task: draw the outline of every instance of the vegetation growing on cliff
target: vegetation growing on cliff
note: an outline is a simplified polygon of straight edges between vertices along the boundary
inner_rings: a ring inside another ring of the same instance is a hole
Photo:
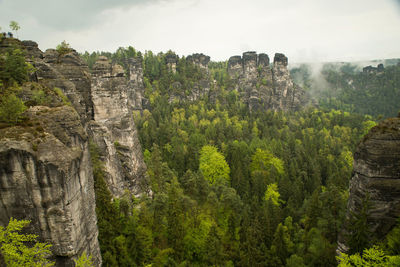
[[[110,225],[118,225],[116,232],[100,236],[100,243],[109,245],[108,249],[102,249],[105,266],[116,264],[121,266],[152,264],[156,266],[256,266],[261,265],[282,266],[287,265],[336,266],[335,252],[337,237],[344,219],[348,182],[352,166],[352,152],[370,124],[372,118],[334,110],[327,111],[311,108],[296,112],[250,112],[235,92],[229,90],[231,81],[223,64],[214,64],[211,74],[218,80],[208,94],[201,97],[196,101],[175,101],[170,98],[171,92],[183,95],[199,80],[207,77],[200,68],[182,58],[178,60],[175,74],[168,66],[164,54],[154,55],[148,51],[143,59],[146,88],[146,95],[150,100],[151,108],[135,118],[144,152],[152,195],[138,199],[125,198],[104,203],[103,207],[110,205],[116,209],[108,219]],[[172,85],[178,81],[184,86],[177,88]],[[223,172],[213,172],[218,164],[225,167],[217,169]]]
[[[6,44],[0,51],[0,121],[6,125],[14,125],[19,123],[27,118],[23,118],[24,111],[29,107],[39,105],[55,107],[65,105],[71,105],[68,99],[59,88],[49,88],[39,83],[30,81],[30,76],[36,69],[29,63],[25,60],[25,52],[19,40],[11,39],[10,43]]]

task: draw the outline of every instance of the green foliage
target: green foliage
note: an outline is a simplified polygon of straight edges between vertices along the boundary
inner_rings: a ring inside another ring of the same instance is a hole
[[[23,101],[13,93],[1,96],[0,101],[0,121],[6,122],[9,123],[16,124],[21,117],[22,113],[26,110],[27,107],[25,106]]]
[[[10,21],[10,25],[9,25],[12,30],[18,32],[18,31],[20,28],[20,27],[18,23],[19,22],[14,21]]]
[[[267,201],[271,201],[275,206],[279,206],[282,201],[282,200],[278,199],[280,198],[280,195],[278,191],[278,186],[276,183],[272,183],[267,186],[267,189],[265,193],[265,200]]]
[[[33,90],[32,93],[32,99],[36,105],[49,105],[51,101],[51,98],[42,90]]]
[[[77,260],[74,260],[75,266],[76,267],[94,267],[94,265],[92,261],[92,256],[90,255],[88,256],[85,250]]]
[[[349,255],[342,253],[336,258],[339,262],[339,267],[362,266],[374,266],[391,267],[400,266],[400,255],[395,256],[391,256],[387,255],[384,251],[377,246],[373,247],[368,249],[364,249],[362,255],[357,254]]]
[[[398,79],[400,72],[400,65],[386,66],[382,72],[367,73],[356,71],[356,67],[348,64],[338,68],[330,66],[324,66],[320,76],[315,81],[315,87],[320,86],[314,90],[321,93],[317,96],[321,108],[334,109],[338,109],[354,113],[367,114],[377,117],[379,116],[388,117],[396,116],[400,106],[398,99],[400,96],[400,79]],[[320,88],[322,83],[325,88]]]
[[[67,96],[65,96],[61,89],[57,87],[54,87],[53,89],[56,94],[62,99],[64,105],[68,105],[70,106],[72,105]]]
[[[61,56],[65,54],[70,53],[72,50],[71,46],[70,46],[64,39],[61,43],[56,46],[56,49],[60,56]]]
[[[4,87],[9,87],[14,85],[14,83],[21,84],[28,80],[28,74],[34,71],[33,66],[25,61],[24,52],[19,48],[11,48],[4,53],[0,55],[0,80]]]
[[[352,216],[349,221],[349,227],[348,227],[350,234],[348,238],[348,244],[350,248],[349,251],[352,254],[356,253],[360,253],[370,246],[370,237],[371,231],[369,227],[368,222],[369,213],[372,208],[369,199],[369,195],[366,195],[362,202],[362,206],[361,210],[357,213],[351,213]]]
[[[284,167],[283,162],[279,158],[275,157],[268,151],[257,148],[255,153],[252,158],[252,163],[251,161],[250,169],[253,174],[253,175],[258,172],[262,172],[266,176],[269,181],[270,182],[276,181],[275,180],[279,177],[273,176],[273,172],[274,173],[278,175],[282,175],[284,172]]]
[[[51,256],[50,246],[52,246],[45,243],[36,242],[37,236],[32,234],[21,234],[22,229],[29,225],[30,221],[24,220],[18,220],[11,218],[8,225],[5,227],[0,227],[0,251],[6,265],[9,266],[24,266],[28,267],[35,266],[39,267],[46,266],[52,266],[55,264],[47,259]]]
[[[400,219],[398,219],[398,222],[396,226],[390,231],[386,237],[387,244],[388,250],[391,254],[396,255],[400,255]]]
[[[94,52],[90,53],[86,50],[84,54],[80,54],[80,56],[88,65],[89,69],[93,69],[93,67],[99,56],[104,56],[106,57],[114,63],[121,65],[124,69],[127,77],[129,77],[129,60],[133,58],[135,58],[140,61],[142,60],[142,55],[140,51],[136,51],[134,47],[130,46],[126,47],[119,47],[114,53],[106,52]]]
[[[108,196],[106,203],[112,203],[109,212],[99,211],[99,225],[103,227],[100,218],[107,218],[108,232],[100,235],[103,260],[107,265],[200,266],[323,266],[334,266],[337,236],[343,224],[348,194],[348,185],[352,170],[353,150],[371,124],[372,118],[338,110],[305,109],[297,112],[251,111],[240,100],[241,92],[234,90],[235,84],[226,71],[227,62],[210,62],[208,75],[217,82],[211,84],[210,91],[194,100],[187,100],[209,78],[206,72],[184,58],[177,58],[176,73],[170,71],[166,59],[173,52],[154,54],[149,50],[143,57],[145,93],[150,102],[150,109],[136,114],[135,118],[147,168],[147,183],[145,187],[150,193],[132,201],[129,197],[111,200]],[[117,58],[116,54],[109,53],[108,58]],[[125,52],[121,51],[120,60],[124,58]]]
[[[226,161],[224,156],[220,153],[218,151],[216,147],[207,145],[202,148],[200,152],[199,164],[199,168],[202,173],[206,179],[212,184],[218,181],[225,181],[223,180],[229,181],[229,175],[230,169]]]

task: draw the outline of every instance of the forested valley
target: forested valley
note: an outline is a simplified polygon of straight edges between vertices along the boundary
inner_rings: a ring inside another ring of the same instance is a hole
[[[98,235],[103,266],[338,266],[400,266],[400,226],[395,227],[387,236],[372,243],[368,241],[368,199],[365,199],[365,210],[348,223],[353,226],[349,240],[349,255],[337,255],[338,237],[342,234],[353,166],[353,153],[368,131],[384,118],[396,115],[399,110],[399,65],[388,66],[380,73],[359,73],[349,65],[339,70],[329,66],[322,72],[329,86],[314,95],[312,77],[305,66],[292,70],[292,75],[306,90],[311,100],[307,106],[297,110],[250,110],[248,104],[242,101],[242,91],[234,90],[235,80],[227,72],[227,62],[210,62],[205,70],[184,57],[178,57],[174,72],[168,65],[167,59],[173,52],[154,54],[150,50],[142,54],[130,47],[118,49],[115,53],[96,52],[80,54],[91,69],[100,55],[123,67],[129,77],[128,58],[138,58],[143,63],[144,93],[148,102],[145,109],[133,113],[147,169],[146,178],[141,185],[142,194],[134,195],[128,191],[121,197],[113,197],[106,182],[105,165],[98,146],[91,139],[90,156],[93,169]],[[3,131],[15,125],[32,131],[32,135],[46,136],[38,121],[31,121],[23,115],[28,106],[71,107],[71,103],[59,88],[49,89],[34,82],[27,83],[36,69],[25,61],[23,49],[12,49],[0,56],[0,118]],[[195,88],[199,88],[202,80],[210,81],[210,90],[193,100],[190,96]],[[65,43],[57,48],[59,55],[68,54],[73,50]],[[125,148],[115,140],[116,152]],[[50,252],[46,245],[42,257],[46,258]],[[40,143],[34,143],[31,150],[36,152]],[[0,242],[3,236],[4,228],[0,228]],[[20,222],[21,227],[30,222]]]
[[[175,73],[168,69],[166,59],[168,53],[155,55],[149,51],[143,55],[131,48],[120,48],[116,53],[101,53],[123,66],[127,58],[134,56],[143,58],[146,97],[150,100],[150,109],[134,115],[147,166],[149,195],[136,198],[127,197],[112,201],[101,179],[101,162],[94,162],[97,185],[98,205],[100,240],[104,266],[128,266],[152,264],[156,266],[336,266],[337,239],[343,225],[353,160],[353,151],[358,143],[378,119],[377,114],[392,115],[399,103],[385,104],[386,98],[377,98],[376,94],[396,101],[398,93],[398,66],[389,67],[382,76],[373,79],[363,74],[347,74],[332,70],[326,72],[327,78],[335,86],[337,98],[329,97],[329,91],[320,97],[319,108],[311,105],[299,111],[250,111],[245,103],[241,102],[238,91],[232,90],[232,81],[226,70],[227,62],[210,62],[208,74],[183,57],[179,59]],[[181,101],[170,97],[172,93],[188,95],[195,84],[207,75],[215,81],[210,93],[197,101]],[[366,88],[360,93],[347,89],[349,75],[357,83],[367,83],[373,88],[369,94]],[[357,236],[351,253],[361,252],[373,244],[366,244]],[[82,54],[90,66],[100,53]],[[354,236],[367,234],[364,227],[353,232]],[[386,85],[380,92],[373,91],[379,84]],[[365,218],[360,217],[357,225],[365,225]],[[176,81],[184,86],[177,88],[173,86]],[[394,253],[388,249],[385,253]]]

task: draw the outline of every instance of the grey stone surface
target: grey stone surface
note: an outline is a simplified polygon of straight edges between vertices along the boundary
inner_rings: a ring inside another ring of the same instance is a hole
[[[40,87],[51,89],[58,87],[71,102],[71,106],[63,105],[60,97],[54,96],[57,101],[48,107],[34,106],[26,112],[33,125],[28,127],[8,127],[0,130],[0,225],[5,225],[10,217],[32,220],[31,231],[39,235],[40,240],[51,243],[57,266],[74,266],[73,261],[85,250],[92,255],[96,266],[100,266],[101,262],[95,207],[94,184],[88,146],[88,133],[99,146],[106,166],[107,181],[112,193],[118,198],[126,189],[137,195],[142,193],[140,183],[144,178],[145,167],[141,149],[133,119],[133,109],[141,111],[149,102],[143,97],[144,92],[142,63],[140,59],[132,59],[129,63],[129,79],[121,66],[108,62],[107,58],[101,56],[94,66],[93,74],[90,73],[88,67],[74,50],[61,55],[54,49],[49,49],[43,54],[32,41],[21,42],[15,39],[0,42],[0,49],[7,49],[13,45],[19,45],[27,50],[27,59],[37,70],[31,78]],[[31,85],[27,83],[22,88],[29,100]]]
[[[116,65],[107,64],[102,57],[94,66],[94,74],[92,79],[91,96],[93,102],[94,116],[94,120],[89,123],[90,133],[95,143],[100,147],[102,160],[105,164],[106,177],[106,181],[113,195],[117,197],[123,195],[126,189],[137,195],[143,192],[141,185],[144,183],[146,167],[143,160],[142,153],[137,131],[133,119],[133,110],[141,107],[142,99],[137,94],[143,93],[143,72],[141,67],[141,63],[132,61],[132,66],[130,70],[130,80],[120,75],[115,71]],[[101,67],[101,71],[96,68]],[[104,68],[108,65],[108,69]]]
[[[228,73],[234,81],[235,87],[231,89],[238,91],[243,101],[248,105],[250,110],[266,110],[270,109],[275,110],[298,110],[307,104],[308,100],[307,96],[302,88],[294,84],[291,78],[287,67],[288,63],[287,57],[280,53],[275,54],[273,66],[271,68],[268,55],[263,53],[257,55],[256,51],[244,52],[242,57],[238,56],[231,57],[228,62]]]
[[[30,230],[34,233],[39,235],[40,240],[52,244],[51,248],[58,266],[74,266],[73,260],[80,256],[85,250],[92,255],[96,266],[101,265],[101,259],[98,241],[97,220],[95,212],[95,203],[94,184],[89,153],[87,136],[74,109],[68,106],[52,108],[36,106],[29,109],[27,113],[31,120],[41,125],[24,128],[19,126],[2,129],[0,135],[0,193],[0,225],[6,225],[10,217],[31,220]]]
[[[371,207],[367,220],[371,233],[370,240],[382,240],[391,229],[396,225],[396,221],[400,215],[400,118],[391,118],[382,122],[377,126],[371,129],[364,139],[359,145],[354,155],[353,173],[350,182],[350,192],[347,207],[347,213],[346,218],[350,219],[352,215],[360,212],[362,208],[362,201],[368,194]],[[344,228],[338,240],[338,250],[345,253],[348,249],[346,237],[348,234],[348,224]]]

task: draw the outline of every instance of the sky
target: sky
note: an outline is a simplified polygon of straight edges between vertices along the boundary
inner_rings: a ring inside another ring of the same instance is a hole
[[[171,50],[183,57],[197,52],[209,55],[213,61],[227,60],[230,56],[239,55],[246,51],[255,51],[259,53],[266,53],[272,58],[275,53],[285,53],[291,63],[338,61],[356,61],[377,59],[400,58],[400,0],[280,0],[112,0],[0,0],[0,26],[3,31],[9,31],[9,24],[11,20],[18,22],[21,28],[16,35],[22,40],[35,40],[41,49],[54,48],[64,40],[79,52],[106,51],[113,52],[119,47],[131,46],[143,52],[150,50],[156,53]]]

